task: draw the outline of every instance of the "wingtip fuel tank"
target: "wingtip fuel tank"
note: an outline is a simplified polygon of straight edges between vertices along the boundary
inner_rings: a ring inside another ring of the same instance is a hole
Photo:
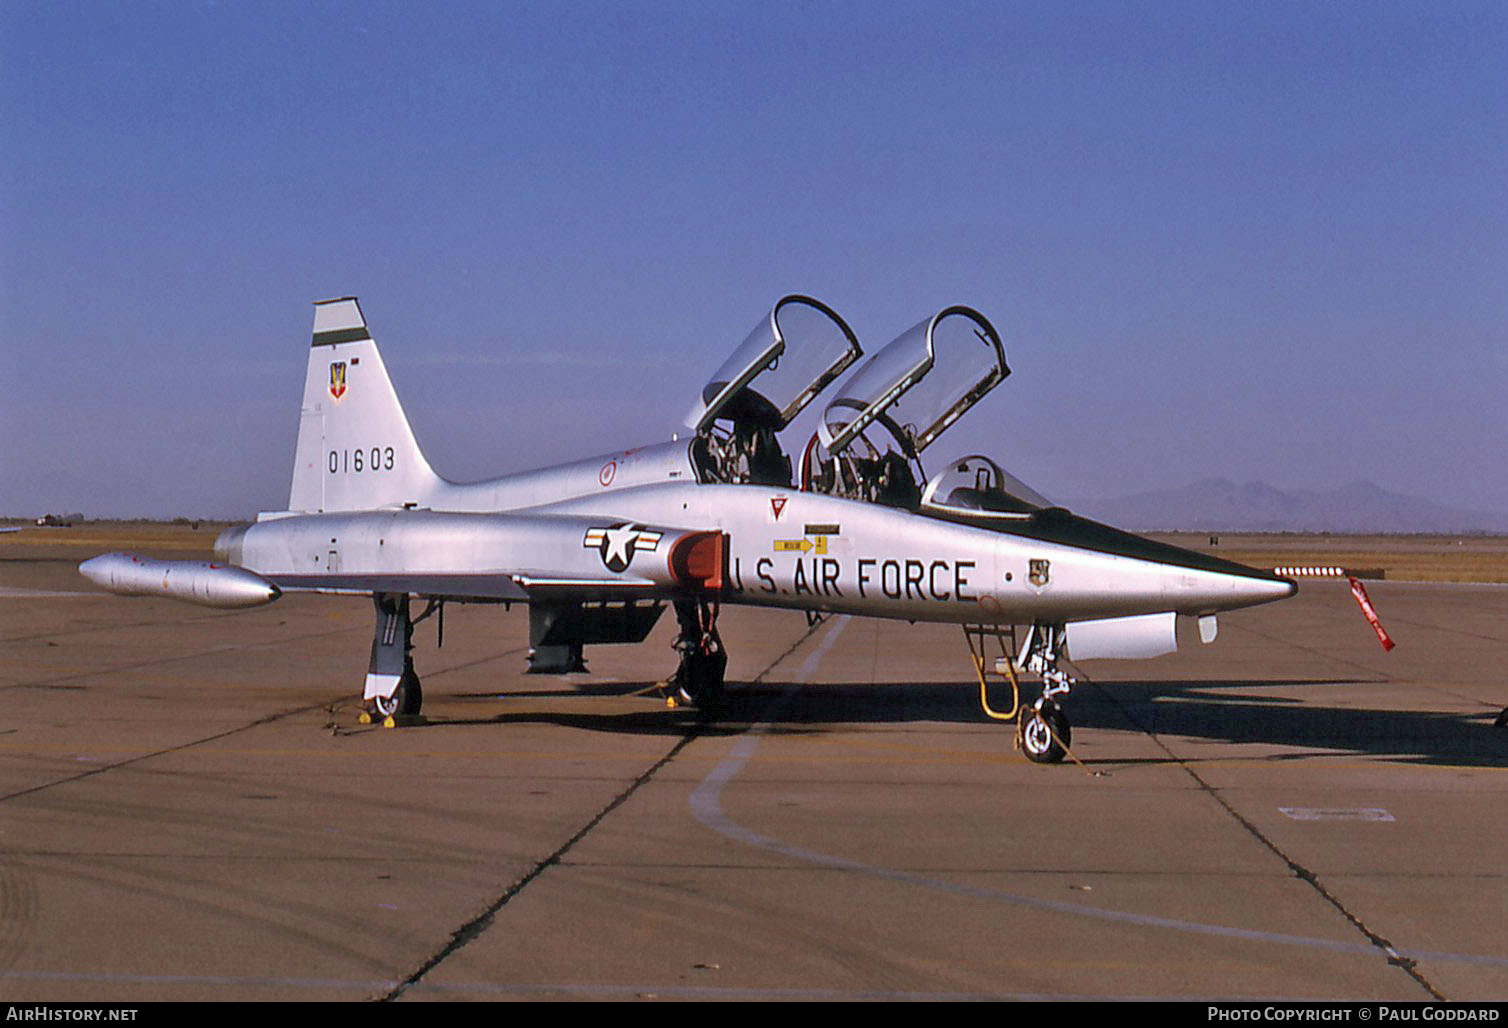
[[[147,558],[127,553],[115,552],[83,561],[78,568],[82,575],[108,591],[121,595],[163,596],[211,607],[233,609],[260,606],[276,600],[281,594],[279,587],[256,573],[237,566],[204,561],[172,561]]]

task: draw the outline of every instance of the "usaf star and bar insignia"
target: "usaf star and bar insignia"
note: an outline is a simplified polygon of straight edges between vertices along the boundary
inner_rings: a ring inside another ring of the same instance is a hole
[[[647,529],[644,525],[625,522],[608,527],[591,528],[586,531],[583,542],[585,548],[597,549],[602,562],[610,571],[621,572],[625,570],[638,552],[654,552],[658,547],[662,533]]]

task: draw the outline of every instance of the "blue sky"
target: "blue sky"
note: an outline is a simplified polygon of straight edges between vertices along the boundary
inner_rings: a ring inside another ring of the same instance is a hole
[[[442,475],[468,480],[655,440],[675,429],[702,381],[781,294],[809,292],[843,312],[870,351],[945,304],[972,304],[1000,328],[1015,374],[937,448],[987,452],[1050,497],[1114,496],[1216,476],[1316,489],[1361,478],[1456,505],[1508,512],[1508,8],[1500,4],[511,3],[0,3],[0,512],[237,516],[285,506],[313,299],[358,294],[425,450]]]

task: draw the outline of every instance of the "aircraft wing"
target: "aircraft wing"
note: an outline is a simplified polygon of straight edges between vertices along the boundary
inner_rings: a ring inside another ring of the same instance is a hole
[[[285,592],[304,591],[344,594],[407,593],[438,599],[525,602],[568,594],[584,598],[600,598],[651,593],[662,585],[651,578],[625,575],[592,577],[561,575],[556,572],[521,572],[432,574],[413,573],[321,574],[276,574],[264,576]]]

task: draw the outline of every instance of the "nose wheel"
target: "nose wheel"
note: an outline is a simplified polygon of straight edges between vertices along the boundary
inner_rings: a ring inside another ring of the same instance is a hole
[[[1032,762],[1045,764],[1061,762],[1067,753],[1071,740],[1071,727],[1065,714],[1055,702],[1043,699],[1022,713],[1018,726],[1019,740],[1022,751]]]

